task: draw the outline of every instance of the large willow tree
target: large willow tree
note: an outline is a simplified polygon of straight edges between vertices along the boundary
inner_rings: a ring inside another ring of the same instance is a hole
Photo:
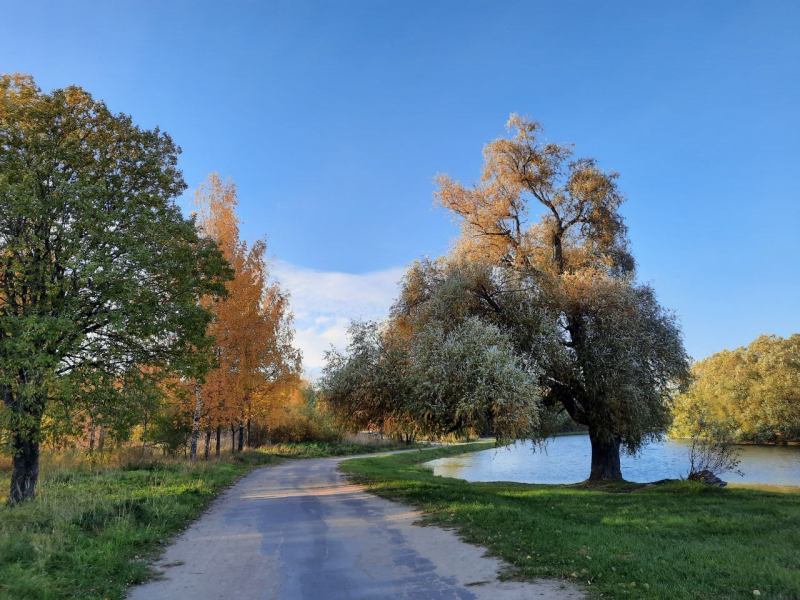
[[[383,333],[408,350],[403,363],[412,385],[410,396],[419,400],[398,402],[387,384],[376,390],[360,388],[359,365],[367,365],[373,370],[388,362],[375,352],[338,356],[328,371],[333,402],[354,415],[360,398],[374,400],[379,391],[383,398],[368,414],[389,406],[422,423],[436,415],[459,418],[479,414],[484,417],[467,421],[489,425],[500,438],[546,435],[547,414],[565,410],[573,420],[588,427],[592,449],[590,480],[621,479],[620,448],[633,452],[649,440],[661,436],[669,422],[672,397],[688,374],[688,361],[675,317],[660,306],[652,289],[635,281],[635,265],[619,208],[623,201],[615,174],[602,171],[593,159],[574,158],[572,147],[545,142],[539,123],[512,115],[508,125],[513,136],[490,143],[484,149],[485,160],[479,183],[467,187],[444,175],[438,178],[437,202],[455,216],[463,233],[449,257],[415,264],[406,276],[401,296]],[[472,396],[471,410],[437,411],[446,406],[458,407],[458,395],[492,381],[489,394]],[[469,351],[469,359],[449,360],[442,351],[452,339]],[[481,349],[475,319],[496,332],[497,341],[485,341],[489,348]],[[525,427],[512,427],[508,414],[524,419]],[[510,363],[496,360],[502,353],[513,355]],[[350,388],[336,374],[348,371]],[[520,385],[533,374],[537,385]],[[497,408],[514,407],[505,416]],[[521,389],[527,394],[528,403],[519,398]],[[537,418],[528,418],[538,405]]]
[[[34,496],[38,477],[39,450],[43,416],[57,405],[73,403],[100,390],[114,390],[115,403],[135,402],[143,382],[156,372],[195,376],[202,372],[210,339],[205,335],[211,314],[199,304],[202,297],[224,292],[225,261],[213,241],[200,237],[193,221],[184,218],[174,200],[186,187],[176,163],[179,150],[165,133],[137,128],[127,116],[114,114],[80,88],[70,87],[43,94],[29,76],[0,76],[0,394],[4,402],[3,424],[8,432],[14,461],[9,502],[14,503]]]
[[[652,289],[635,281],[635,262],[630,252],[626,227],[618,210],[624,199],[617,185],[617,174],[601,171],[594,159],[573,157],[572,147],[544,141],[540,123],[513,115],[507,125],[514,136],[487,144],[480,182],[468,188],[446,176],[438,177],[437,201],[457,217],[463,234],[453,253],[463,259],[516,273],[515,287],[523,283],[554,314],[560,350],[544,354],[543,404],[565,410],[575,421],[588,427],[592,448],[590,480],[621,479],[620,446],[634,452],[649,439],[660,436],[669,422],[671,401],[678,384],[687,377],[688,361],[674,316],[659,305]],[[503,301],[506,290],[500,289],[492,296],[484,294],[486,304],[515,330],[513,313],[520,311],[520,305]],[[519,350],[530,352],[524,343]]]

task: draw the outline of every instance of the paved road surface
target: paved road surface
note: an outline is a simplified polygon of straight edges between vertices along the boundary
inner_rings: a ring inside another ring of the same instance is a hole
[[[557,582],[521,583],[496,581],[500,561],[483,557],[483,549],[461,542],[453,533],[436,527],[421,527],[411,524],[420,516],[404,505],[366,494],[362,488],[350,484],[335,469],[341,459],[294,460],[253,472],[222,495],[210,509],[170,545],[156,567],[164,571],[164,577],[133,589],[129,597],[134,600],[398,600],[466,600],[579,599],[584,594]]]

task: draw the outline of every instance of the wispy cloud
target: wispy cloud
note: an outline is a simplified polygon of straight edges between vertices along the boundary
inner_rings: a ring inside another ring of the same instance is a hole
[[[319,271],[297,266],[284,261],[275,261],[271,272],[291,295],[291,305],[295,314],[296,344],[302,351],[305,370],[317,374],[324,364],[324,353],[331,345],[341,348],[345,346],[347,326],[352,319],[379,319],[386,316],[398,292],[398,285],[404,273],[404,267],[396,267],[374,272],[359,274]]]

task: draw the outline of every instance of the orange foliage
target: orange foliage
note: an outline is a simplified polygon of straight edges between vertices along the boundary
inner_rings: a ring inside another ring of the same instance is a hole
[[[285,401],[299,384],[300,354],[293,346],[292,314],[288,304],[288,296],[275,281],[270,280],[266,256],[266,239],[259,239],[250,247],[240,239],[238,218],[235,211],[238,201],[235,184],[212,173],[196,193],[198,223],[203,234],[214,239],[235,272],[235,276],[227,285],[228,296],[218,301],[206,299],[215,317],[209,329],[215,340],[214,352],[215,364],[198,391],[195,399],[202,427],[240,424],[252,418],[264,417],[273,410],[274,405]]]

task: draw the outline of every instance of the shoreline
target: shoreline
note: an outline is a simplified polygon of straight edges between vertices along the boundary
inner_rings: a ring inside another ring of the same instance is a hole
[[[738,446],[753,446],[776,447],[789,447],[800,446],[800,441],[770,442],[759,442],[741,441],[739,442],[733,442],[733,445]],[[673,440],[691,440],[691,437],[681,436],[666,436],[666,439]]]

